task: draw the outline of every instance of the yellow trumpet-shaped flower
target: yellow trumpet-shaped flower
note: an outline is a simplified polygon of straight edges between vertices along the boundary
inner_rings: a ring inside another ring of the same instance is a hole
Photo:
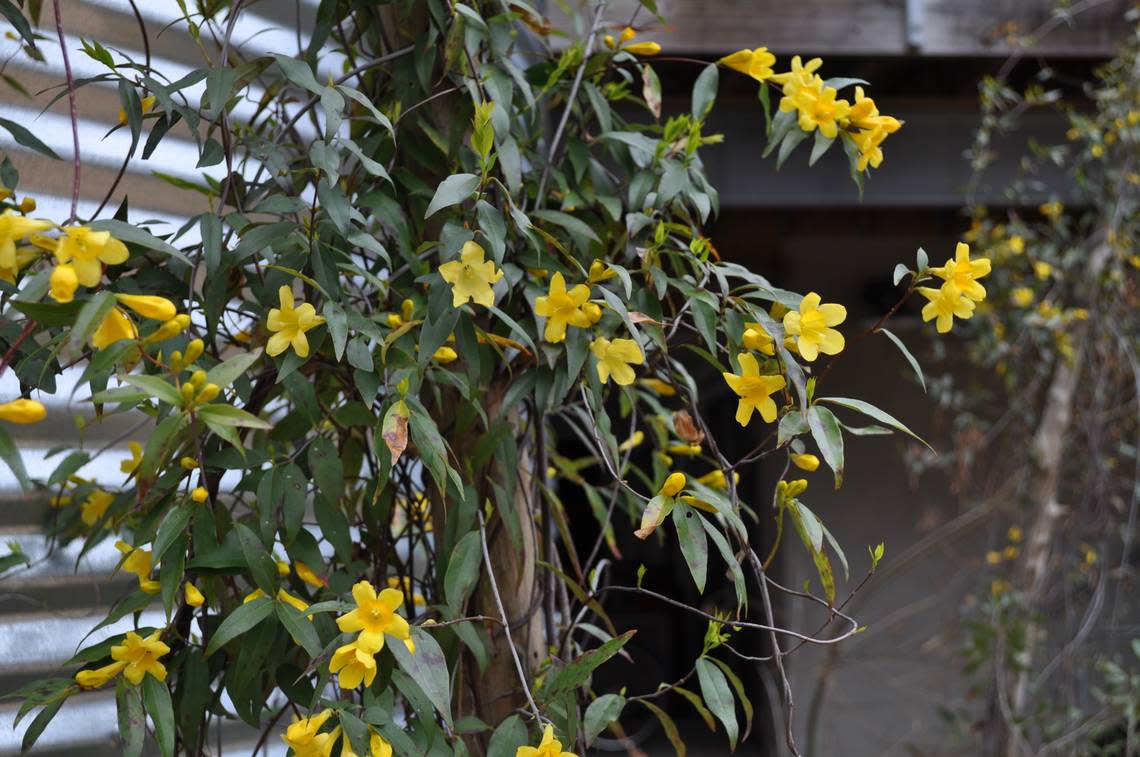
[[[158,629],[145,639],[133,631],[127,633],[121,644],[111,647],[111,655],[113,660],[127,663],[122,675],[133,685],[140,684],[147,673],[160,681],[165,681],[166,669],[159,659],[169,653],[170,648],[160,640],[162,629]]]
[[[842,323],[846,317],[846,309],[840,304],[821,304],[820,295],[810,291],[801,301],[798,311],[790,311],[784,315],[784,326],[788,335],[794,337],[799,354],[807,361],[814,361],[820,352],[830,355],[835,355],[842,351],[845,345],[844,337],[833,327]]]
[[[453,260],[440,265],[438,269],[442,278],[452,285],[453,307],[459,307],[470,301],[485,307],[491,307],[494,303],[494,294],[492,285],[500,280],[504,274],[502,270],[496,270],[494,261],[486,261],[484,247],[472,241],[466,241],[462,247],[459,261]]]
[[[377,733],[370,730],[369,743],[369,757],[392,757],[393,753],[393,749],[390,743]],[[341,749],[340,757],[358,757],[346,739]]]
[[[746,322],[744,331],[742,335],[742,342],[745,348],[756,351],[768,356],[775,356],[775,351],[774,340],[763,327],[759,322]]]
[[[588,273],[588,283],[592,285],[596,284],[617,276],[617,272],[600,260],[594,260],[591,264]]]
[[[295,757],[330,757],[332,748],[340,734],[339,729],[329,732],[320,733],[320,729],[333,714],[334,710],[328,709],[318,714],[304,718],[295,715],[282,739],[293,751]]]
[[[330,661],[329,669],[331,674],[339,674],[339,686],[344,689],[355,689],[363,683],[366,687],[371,685],[377,674],[377,667],[374,657],[381,647],[375,645],[384,643],[376,638],[362,634],[355,641],[340,647],[335,651]]]
[[[130,453],[130,457],[120,461],[120,469],[122,473],[127,474],[133,473],[141,462],[143,454],[143,449],[141,443],[134,441],[129,441],[128,446]]]
[[[0,263],[0,279],[14,285],[16,278],[20,272],[39,257],[40,253],[36,247],[28,245],[24,245],[16,248],[14,257],[10,266]]]
[[[739,397],[738,406],[735,418],[740,425],[745,426],[750,422],[753,412],[758,410],[764,422],[773,422],[777,415],[777,407],[770,395],[784,388],[786,384],[784,377],[779,375],[760,375],[758,362],[754,356],[748,353],[743,353],[737,356],[741,369],[740,375],[724,371],[722,375],[730,387]]]
[[[43,420],[46,416],[46,407],[41,403],[34,400],[21,398],[0,404],[0,420],[18,424],[32,424]]]
[[[279,288],[279,297],[280,307],[271,309],[267,318],[267,328],[274,333],[269,339],[266,346],[266,353],[271,356],[277,356],[291,346],[299,357],[304,358],[309,355],[309,344],[306,336],[306,332],[324,323],[325,319],[317,314],[313,305],[305,302],[296,308],[292,290],[288,285],[284,285]]]
[[[743,49],[722,58],[718,62],[719,64],[747,75],[762,83],[774,74],[773,67],[776,60],[775,56],[765,47],[760,47],[752,50]]]
[[[184,592],[186,604],[192,607],[199,607],[205,603],[205,597],[197,587],[192,583],[188,581],[184,585]]]
[[[94,526],[103,516],[114,500],[114,496],[108,492],[101,490],[96,490],[90,494],[81,507],[81,519],[84,524],[88,526]]]
[[[319,576],[308,566],[304,563],[299,561],[294,563],[294,569],[297,574],[305,583],[317,588],[323,588],[327,585],[327,581]]]
[[[555,739],[552,725],[546,724],[544,728],[542,739],[537,747],[521,746],[517,748],[516,757],[577,757],[573,753],[564,751],[561,742]]]
[[[81,688],[90,690],[100,688],[114,678],[129,664],[123,660],[92,670],[82,670],[76,673],[75,681]]]
[[[404,602],[403,593],[397,589],[386,588],[378,594],[373,586],[367,581],[361,581],[352,587],[352,594],[357,606],[354,610],[337,618],[336,623],[342,632],[360,632],[360,638],[368,648],[375,647],[377,651],[383,648],[385,634],[406,642],[411,640],[410,628],[406,620],[395,612]]]
[[[664,397],[668,397],[675,396],[677,392],[675,388],[667,382],[657,378],[643,378],[638,381],[639,385],[643,386],[658,395]]]
[[[800,89],[818,84],[822,87],[822,80],[815,72],[822,66],[822,61],[819,57],[812,59],[805,64],[801,62],[801,58],[797,55],[792,58],[790,71],[769,76],[769,80],[781,86],[783,95],[780,105],[782,111],[789,112],[796,110],[795,97]]]
[[[568,325],[587,329],[591,324],[589,317],[581,308],[589,300],[590,290],[588,286],[580,284],[567,291],[564,278],[561,272],[556,272],[551,278],[548,295],[537,297],[535,303],[535,314],[546,318],[545,335],[546,342],[556,343],[564,341]]]
[[[809,133],[818,128],[825,137],[833,139],[838,135],[839,122],[847,119],[851,106],[845,99],[837,99],[837,90],[832,87],[825,87],[821,83],[815,86],[802,87],[797,93],[794,99],[794,104],[799,112],[798,123],[802,130]]]
[[[147,114],[152,110],[156,102],[156,96],[150,95],[141,99],[140,104],[142,114]],[[122,125],[127,125],[129,120],[126,112],[124,108],[120,108],[118,112],[118,122]]]
[[[635,381],[636,375],[632,365],[641,365],[644,361],[644,354],[635,340],[621,338],[610,340],[600,336],[591,343],[590,349],[597,359],[597,372],[599,379],[604,386],[612,376],[615,383],[624,386],[630,385]]]
[[[0,269],[17,269],[17,242],[28,237],[33,234],[50,229],[55,224],[46,220],[28,218],[11,210],[6,210],[0,217]]]
[[[116,297],[119,302],[139,315],[143,317],[164,322],[174,318],[177,314],[177,309],[174,303],[164,297],[148,295],[139,295],[117,294]]]
[[[656,42],[642,42],[635,43],[625,46],[624,50],[634,55],[645,56],[645,57],[658,55],[661,51],[661,46]]]
[[[401,590],[405,597],[411,596],[413,605],[417,607],[426,606],[427,602],[424,596],[417,592],[412,591],[412,582],[410,577],[406,577],[402,580],[396,576],[390,576],[386,579],[386,583],[389,588]]]
[[[127,314],[118,307],[113,307],[105,316],[91,337],[91,345],[97,349],[104,349],[120,340],[132,340],[138,338],[138,331],[136,326]]]
[[[952,281],[946,281],[939,290],[927,287],[918,287],[917,291],[930,301],[922,308],[922,317],[924,322],[935,320],[938,333],[945,333],[951,330],[954,316],[964,320],[972,317],[975,307],[975,301],[963,296]]]
[[[139,582],[140,589],[146,593],[156,593],[161,590],[159,582],[151,579],[152,563],[152,554],[150,550],[133,547],[120,539],[114,546],[125,556],[121,566],[122,570],[136,575]]]
[[[97,286],[102,276],[103,264],[114,265],[125,262],[129,256],[126,246],[107,231],[97,231],[85,226],[72,226],[61,229],[63,233],[56,244],[55,255],[59,263],[70,263],[74,268],[80,284],[89,287]]]
[[[969,246],[965,243],[959,242],[956,247],[954,259],[948,260],[944,266],[930,269],[932,273],[948,282],[953,284],[958,292],[963,296],[975,301],[983,301],[986,295],[986,290],[977,280],[991,273],[991,260],[984,258],[971,260]]]
[[[727,488],[727,477],[723,471],[718,469],[698,477],[697,481],[702,484],[714,489],[723,489]],[[734,482],[739,482],[740,476],[738,472],[733,472],[733,478]]]
[[[78,277],[74,267],[69,264],[59,264],[54,267],[49,280],[49,294],[56,301],[60,303],[68,303],[72,301],[79,284]]]

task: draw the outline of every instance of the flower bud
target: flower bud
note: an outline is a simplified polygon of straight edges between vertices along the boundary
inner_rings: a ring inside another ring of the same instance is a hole
[[[790,455],[791,462],[797,467],[808,472],[813,472],[819,468],[820,460],[816,455],[808,453],[802,454],[794,454]]]
[[[207,403],[212,401],[220,394],[220,387],[216,384],[208,383],[201,389],[196,398],[199,403]]]
[[[181,392],[183,398],[184,404],[189,405],[194,399],[196,395],[196,389],[193,384],[188,382],[188,383],[182,385]]]
[[[175,304],[168,299],[159,296],[118,294],[116,296],[119,302],[142,317],[165,322],[175,318],[178,313]]]
[[[206,502],[208,498],[208,491],[204,487],[198,486],[191,491],[190,497],[193,502],[200,504]]]
[[[185,351],[184,360],[186,365],[192,364],[204,353],[204,343],[202,339],[196,338],[188,343]]]
[[[685,488],[686,482],[686,475],[677,471],[669,475],[659,492],[659,496],[674,497]]]
[[[41,402],[22,398],[1,404],[0,405],[0,420],[21,424],[34,424],[46,418],[46,409]]]
[[[189,380],[189,383],[193,384],[196,388],[205,383],[207,375],[204,370],[199,369],[199,370],[194,371]]]
[[[413,300],[409,298],[403,300],[401,307],[401,315],[404,322],[412,321],[414,317],[415,304]]]
[[[184,588],[184,592],[187,605],[194,607],[198,607],[205,603],[205,597],[192,582],[186,581]]]
[[[182,456],[179,461],[179,465],[185,470],[192,471],[198,468],[198,463],[194,458],[187,456]]]
[[[69,264],[59,264],[53,270],[49,282],[50,287],[49,292],[51,297],[59,303],[67,303],[71,302],[78,287],[78,278],[73,266]]]

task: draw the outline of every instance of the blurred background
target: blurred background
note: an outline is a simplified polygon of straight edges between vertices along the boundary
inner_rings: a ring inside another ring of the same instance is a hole
[[[999,211],[1013,202],[1005,192],[1028,143],[1062,141],[1067,124],[1058,114],[1028,115],[1013,144],[1001,145],[983,183],[972,185],[968,152],[980,123],[978,83],[999,71],[1020,48],[1015,39],[1038,31],[1037,44],[1008,71],[1010,86],[1022,87],[1047,65],[1060,81],[1086,81],[1130,32],[1124,0],[1074,3],[1072,22],[1057,21],[1056,0],[658,0],[669,26],[659,29],[643,12],[644,37],[659,40],[669,55],[712,60],[742,47],[768,46],[786,70],[789,55],[822,56],[828,71],[866,79],[881,110],[906,121],[860,198],[840,154],[830,154],[809,170],[805,151],[793,155],[774,182],[774,159],[762,159],[764,119],[750,79],[724,75],[710,129],[726,134],[726,144],[705,151],[710,177],[720,192],[722,210],[710,235],[722,257],[742,263],[795,291],[813,290],[849,309],[849,334],[871,325],[896,299],[889,272],[923,246],[940,263],[970,226],[966,199]],[[918,473],[924,451],[896,437],[867,437],[849,443],[847,485],[834,493],[822,473],[812,480],[811,505],[850,552],[857,581],[867,560],[860,546],[886,542],[887,557],[881,570],[848,607],[870,630],[837,648],[803,648],[789,662],[797,699],[797,739],[810,755],[971,755],[960,712],[991,706],[985,699],[973,699],[963,668],[960,616],[978,588],[987,550],[1004,540],[1009,519],[969,487],[955,486],[945,472]],[[120,555],[107,542],[81,557],[74,549],[49,550],[40,530],[50,512],[47,502],[22,496],[7,468],[0,470],[0,541],[18,542],[34,566],[0,583],[0,694],[58,666],[127,583],[108,578]],[[92,213],[112,186],[110,209],[129,201],[134,218],[150,217],[174,224],[199,211],[193,193],[174,186],[223,169],[195,169],[195,147],[168,137],[150,158],[121,165],[129,133],[107,133],[117,119],[118,99],[113,88],[83,87],[78,93],[83,169],[82,217]],[[136,4],[152,44],[145,50],[128,0],[68,0],[64,5],[72,65],[78,78],[97,75],[101,66],[81,51],[85,39],[144,59],[174,78],[202,60],[195,43],[181,33],[176,0],[147,0]],[[952,429],[914,380],[901,354],[885,340],[869,340],[831,376],[834,393],[865,398],[905,421],[940,450],[953,447]],[[21,123],[67,159],[72,152],[61,54],[53,37],[42,41],[43,62],[29,63],[10,34],[0,44],[4,83],[0,83],[0,116]],[[264,0],[247,2],[232,39],[248,54],[295,51],[313,22],[319,0]],[[69,704],[40,740],[37,754],[114,754],[115,695],[105,691]],[[615,616],[642,628],[636,651],[643,664],[667,669],[699,646],[704,629],[632,602]],[[22,193],[36,198],[42,216],[66,218],[71,172],[17,145],[3,132],[0,147],[18,157]],[[737,749],[741,754],[783,754],[771,685],[744,662],[740,665],[756,707],[755,737]],[[29,467],[78,430],[65,420],[88,411],[77,401],[71,412],[49,412],[49,422],[19,429],[19,444]],[[128,442],[146,431],[126,424],[103,424],[88,441],[122,450],[78,471],[91,478],[116,476]],[[685,109],[699,66],[663,60],[654,64],[665,87],[665,111]],[[683,702],[670,703],[694,755],[722,755],[727,749]],[[775,565],[775,580],[795,588],[812,577],[810,562],[795,550],[784,550]],[[916,309],[902,312],[892,329],[924,361],[932,358]],[[18,751],[22,729],[11,729],[16,703],[0,703],[0,754]],[[1032,209],[1045,199],[1070,199],[1060,175],[1016,201]],[[762,502],[781,472],[776,469],[744,480],[744,498]],[[723,419],[722,435],[741,434],[731,420],[734,397],[710,395],[710,417]],[[825,619],[788,614],[808,611],[801,603],[778,609],[786,626],[806,629]],[[619,25],[635,16],[636,3],[612,2],[605,13]],[[671,753],[661,736],[647,729],[640,747],[648,755]],[[671,571],[687,586],[684,569],[645,554],[650,570]],[[0,381],[4,397],[18,389],[10,371]],[[71,387],[61,386],[53,402],[68,402]],[[127,629],[123,622],[97,632],[102,637]],[[637,671],[614,670],[615,679],[637,679]],[[323,65],[338,71],[339,59],[330,53]]]

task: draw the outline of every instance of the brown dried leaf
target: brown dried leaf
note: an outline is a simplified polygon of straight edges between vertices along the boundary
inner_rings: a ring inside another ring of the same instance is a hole
[[[690,414],[687,410],[682,409],[674,413],[673,419],[674,429],[680,438],[690,444],[699,444],[704,440],[705,436],[704,432],[697,428]]]

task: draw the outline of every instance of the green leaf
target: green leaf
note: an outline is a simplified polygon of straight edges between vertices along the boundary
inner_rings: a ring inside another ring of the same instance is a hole
[[[213,367],[207,372],[206,383],[213,383],[222,388],[228,387],[235,381],[246,373],[262,356],[262,350],[258,348],[250,352],[234,356]]]
[[[736,673],[732,670],[730,665],[717,658],[711,657],[709,659],[721,669],[732,686],[741,705],[746,715],[746,725],[740,741],[746,741],[752,728],[754,713],[753,705],[748,697],[744,684]]]
[[[586,681],[594,670],[617,654],[621,649],[636,633],[636,629],[632,629],[608,641],[598,647],[586,652],[553,673],[547,673],[548,677],[542,690],[540,696],[543,701],[550,702],[560,694],[574,690]]]
[[[5,118],[0,118],[0,126],[10,132],[17,143],[42,154],[57,160],[61,159],[59,155],[26,128],[15,122]]]
[[[895,418],[888,413],[871,404],[861,400],[839,397],[829,397],[825,398],[818,398],[817,402],[826,402],[859,412],[889,427],[908,435],[926,446],[929,450],[934,451],[928,443]]]
[[[920,365],[916,359],[897,335],[885,328],[880,327],[879,331],[887,336],[899,349],[914,371],[924,392],[926,391],[926,386],[923,372]]]
[[[275,607],[275,601],[268,597],[260,597],[234,609],[223,621],[211,637],[207,646],[206,655],[210,655],[230,641],[244,634],[271,615]]]
[[[530,215],[562,227],[572,235],[583,237],[593,242],[600,243],[600,239],[591,227],[581,220],[563,212],[551,210],[533,210]]]
[[[463,202],[471,196],[479,185],[480,178],[473,174],[462,173],[449,176],[440,183],[424,215],[425,219],[442,209]]]
[[[50,723],[64,703],[65,699],[60,699],[49,704],[42,709],[32,721],[25,732],[22,741],[21,754],[27,753],[34,745],[46,727]]]
[[[184,254],[166,242],[156,237],[141,227],[114,219],[103,219],[91,222],[90,227],[98,230],[109,231],[116,238],[124,242],[134,244],[144,248],[163,253],[189,265],[190,261]]]
[[[674,721],[665,711],[658,706],[647,700],[635,700],[647,708],[657,717],[661,724],[678,757],[686,757],[687,753],[687,749],[685,744]]]
[[[388,644],[401,669],[416,682],[448,725],[452,728],[451,696],[447,663],[442,651],[434,638],[419,628],[413,626],[411,632],[416,650],[414,654],[408,651],[405,645],[400,642]]]
[[[10,0],[0,0],[0,12],[15,28],[25,42],[34,48],[36,44],[35,36],[29,22],[18,7]]]
[[[304,648],[311,658],[315,659],[320,656],[323,648],[319,637],[313,623],[303,614],[293,606],[281,601],[276,601],[276,615],[293,639]]]
[[[527,729],[518,715],[511,715],[500,723],[493,733],[487,748],[486,757],[515,757],[518,747],[528,745]]]
[[[706,658],[697,659],[696,667],[702,695],[709,708],[724,726],[732,749],[735,749],[739,735],[739,725],[736,717],[735,702],[727,681],[722,671]]]
[[[0,459],[3,459],[10,469],[23,491],[28,491],[31,486],[20,452],[6,429],[0,426]]]
[[[124,742],[122,747],[124,757],[139,757],[142,752],[146,734],[146,716],[143,708],[139,688],[127,685],[124,678],[118,678],[116,689],[117,709],[119,733]]]
[[[152,675],[145,675],[142,686],[144,706],[154,726],[155,735],[163,757],[173,757],[175,745],[175,730],[173,708],[170,692],[165,683],[160,681]]]
[[[691,506],[679,502],[672,514],[678,537],[680,549],[699,592],[703,594],[706,582],[708,561],[708,544],[705,530],[701,523],[703,519]]]
[[[812,405],[808,411],[808,421],[813,437],[820,449],[826,462],[833,471],[835,479],[835,489],[841,488],[843,478],[844,454],[842,433],[838,421],[830,411],[817,405]]]
[[[444,591],[446,600],[452,612],[458,613],[479,578],[482,557],[480,536],[478,532],[470,531],[461,538],[448,558],[447,570],[444,581]]]
[[[187,504],[170,509],[170,510],[158,528],[152,547],[152,561],[158,563],[175,540],[184,533],[197,505]]]
[[[605,694],[591,702],[585,713],[584,722],[586,743],[589,747],[607,726],[619,719],[626,703],[625,697],[616,694]]]
[[[813,166],[827,151],[835,142],[835,137],[829,138],[824,136],[822,130],[816,130],[812,151],[809,160],[809,166]]]
[[[275,53],[274,58],[289,81],[317,95],[323,94],[326,88],[317,81],[309,64],[303,60]]]
[[[124,382],[146,392],[150,396],[176,407],[181,406],[183,399],[181,394],[174,386],[159,376],[139,374],[141,375],[129,375],[121,377]]]
[[[234,528],[238,536],[244,558],[255,584],[268,595],[272,596],[277,591],[278,576],[275,563],[258,536],[246,524],[236,523]]]
[[[246,411],[227,404],[215,403],[200,407],[197,412],[202,419],[213,425],[228,427],[242,427],[266,430],[272,429],[273,425]]]
[[[694,118],[698,120],[703,120],[711,110],[716,97],[719,81],[719,74],[717,65],[713,63],[704,68],[694,84],[692,95],[692,104],[691,111]]]

